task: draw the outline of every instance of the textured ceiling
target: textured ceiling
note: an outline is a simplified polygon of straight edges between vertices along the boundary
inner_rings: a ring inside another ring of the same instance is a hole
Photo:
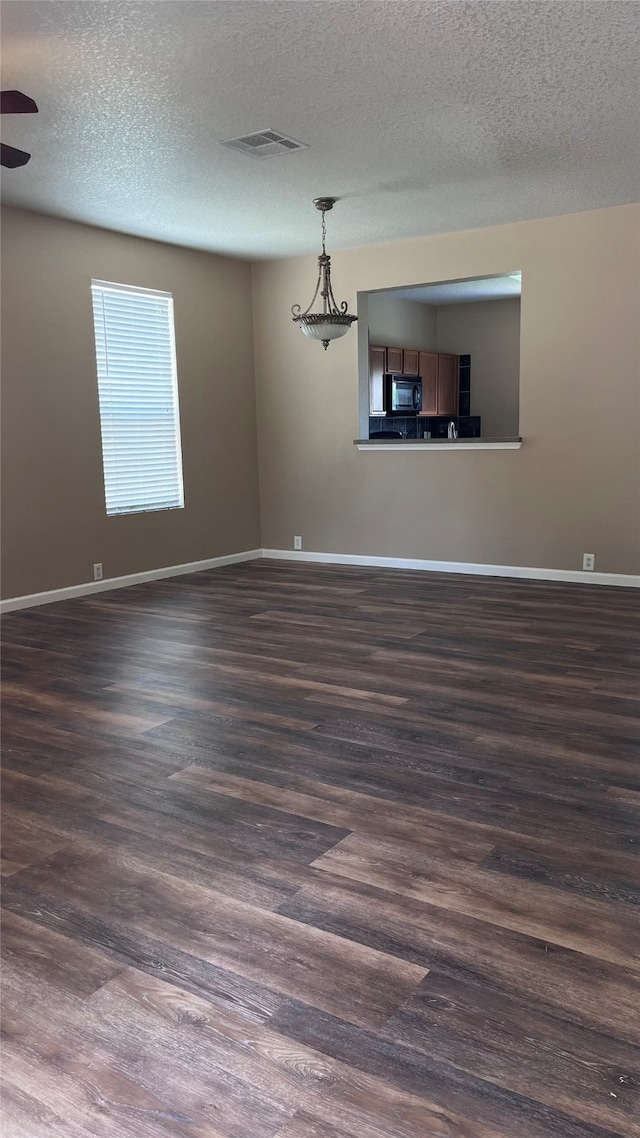
[[[3,0],[3,87],[20,89],[37,100],[41,114],[4,119],[4,140],[34,154],[28,167],[3,173],[3,201],[24,207],[140,235],[254,259],[315,251],[319,243],[319,219],[310,199],[327,194],[343,199],[327,219],[329,250],[620,204],[640,198],[640,154],[636,114],[640,92],[639,3],[571,0],[419,0],[223,0],[126,3],[65,0]],[[309,145],[309,150],[257,161],[219,145],[221,140],[271,127]]]

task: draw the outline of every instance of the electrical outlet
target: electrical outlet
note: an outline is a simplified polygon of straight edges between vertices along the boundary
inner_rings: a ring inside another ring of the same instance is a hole
[[[93,577],[94,581],[101,581],[103,578],[103,568],[102,563],[94,563],[93,568]]]
[[[294,550],[302,550],[302,536],[294,536]]]
[[[588,571],[593,571],[595,568],[595,554],[591,553],[585,553],[583,556],[583,570]]]

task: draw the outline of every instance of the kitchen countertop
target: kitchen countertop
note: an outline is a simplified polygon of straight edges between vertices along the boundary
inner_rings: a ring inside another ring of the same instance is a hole
[[[495,438],[486,437],[474,438],[451,438],[381,439],[359,439],[353,441],[358,450],[365,451],[393,450],[398,451],[447,450],[520,449],[522,445],[522,437],[513,437]]]

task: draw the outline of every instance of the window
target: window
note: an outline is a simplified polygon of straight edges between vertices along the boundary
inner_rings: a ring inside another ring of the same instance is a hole
[[[168,293],[99,281],[91,281],[106,505],[107,516],[184,507],[184,499],[172,295]]]

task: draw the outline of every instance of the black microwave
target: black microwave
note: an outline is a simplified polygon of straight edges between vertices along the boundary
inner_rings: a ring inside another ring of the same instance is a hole
[[[409,376],[398,374],[385,374],[385,401],[384,405],[386,414],[394,415],[409,415],[416,414],[422,410],[422,381],[420,376]]]

